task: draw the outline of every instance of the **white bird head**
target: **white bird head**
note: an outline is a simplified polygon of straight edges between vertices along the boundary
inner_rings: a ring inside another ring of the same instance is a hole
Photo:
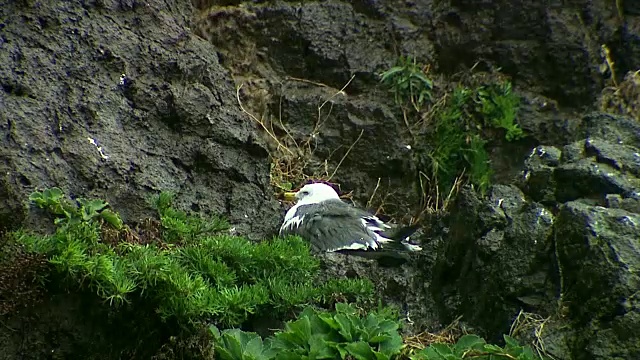
[[[324,183],[311,183],[313,184],[308,184],[302,187],[299,191],[295,193],[295,198],[298,200],[296,204],[298,205],[305,204],[313,204],[328,200],[335,199],[340,199],[340,198],[336,191],[330,186]]]

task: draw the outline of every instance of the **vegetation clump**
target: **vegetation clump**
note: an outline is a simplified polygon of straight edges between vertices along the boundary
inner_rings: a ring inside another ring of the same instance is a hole
[[[536,360],[541,358],[528,346],[521,346],[512,338],[505,335],[505,348],[489,344],[476,335],[463,335],[455,344],[435,342],[417,352],[409,351],[398,331],[400,326],[396,313],[388,308],[363,314],[350,304],[337,303],[333,312],[321,311],[308,306],[297,319],[287,322],[284,329],[264,339],[257,334],[236,329],[228,329],[221,332],[215,327],[211,327],[215,342],[215,357],[225,360],[264,360],[333,359],[382,360],[399,359],[422,360],[503,359]]]
[[[534,352],[530,346],[522,346],[514,339],[507,335],[503,336],[506,345],[502,347],[492,344],[487,344],[484,339],[472,334],[462,336],[455,344],[434,343],[424,349],[411,357],[411,360],[460,360],[464,359],[493,360],[506,359],[529,360],[542,359],[539,355]]]
[[[420,111],[425,103],[431,101],[431,92],[433,88],[433,81],[426,76],[426,66],[417,63],[414,58],[401,56],[398,61],[398,64],[381,74],[381,82],[388,87],[393,94],[396,104],[404,107],[409,102],[415,111]]]
[[[517,125],[516,116],[520,100],[513,91],[509,81],[493,81],[481,83],[466,84],[460,83],[450,89],[435,89],[433,81],[428,78],[428,67],[417,63],[409,58],[401,57],[398,64],[380,75],[381,81],[393,93],[396,104],[400,104],[408,127],[413,137],[412,147],[415,151],[415,158],[422,192],[425,197],[423,207],[444,208],[457,187],[464,183],[470,183],[482,192],[488,188],[492,174],[487,147],[488,142],[500,140],[498,134],[508,141],[513,141],[524,137],[523,130]],[[433,95],[437,90],[441,92],[440,96]],[[408,103],[415,105],[411,107],[404,106]],[[413,123],[406,119],[416,119]]]
[[[370,298],[373,290],[372,284],[364,280],[336,280],[320,284],[315,279],[320,264],[309,252],[308,245],[299,237],[277,238],[255,244],[243,238],[229,235],[227,222],[218,217],[204,218],[175,209],[171,205],[171,196],[166,193],[159,194],[155,202],[161,223],[159,237],[153,241],[145,243],[138,242],[131,229],[124,225],[117,214],[109,209],[107,203],[99,200],[69,201],[58,188],[32,194],[30,198],[36,206],[50,211],[55,216],[56,232],[45,236],[21,231],[13,234],[14,239],[30,252],[44,255],[60,275],[76,288],[89,289],[112,306],[150,306],[164,320],[171,319],[183,324],[205,321],[209,321],[223,327],[240,326],[254,314],[264,313],[273,316],[284,315],[308,304],[332,304],[337,297],[357,301]],[[114,241],[105,241],[109,236],[116,227],[120,229]]]

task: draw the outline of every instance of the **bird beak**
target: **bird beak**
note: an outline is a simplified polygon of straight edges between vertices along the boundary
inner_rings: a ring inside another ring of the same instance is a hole
[[[287,201],[295,201],[296,199],[296,192],[285,192],[284,195],[284,200]]]

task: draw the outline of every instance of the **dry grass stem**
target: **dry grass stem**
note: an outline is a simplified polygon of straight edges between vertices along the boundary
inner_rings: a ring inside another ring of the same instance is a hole
[[[240,96],[240,91],[244,84],[242,84],[237,87],[236,91],[236,95],[237,101],[242,111],[259,124],[276,143],[279,149],[285,149],[289,154],[294,155],[294,154],[290,149],[280,142],[280,141],[273,131],[273,129],[270,129],[265,125],[263,120],[258,118],[254,115],[245,109],[242,103]]]
[[[406,347],[410,352],[419,351],[434,343],[441,343],[454,344],[465,332],[460,327],[459,321],[462,317],[461,315],[450,324],[442,330],[436,333],[425,331],[418,334],[406,337],[404,340]]]
[[[370,207],[372,204],[374,198],[380,185],[381,178],[378,178],[377,183],[367,203],[366,204],[366,208],[370,208]]]
[[[537,314],[525,312],[521,309],[518,315],[510,327],[509,336],[513,337],[517,337],[521,334],[526,334],[533,331],[533,337],[534,339],[532,345],[535,350],[541,358],[557,359],[546,351],[543,336],[545,326],[550,319],[550,317],[544,318]]]
[[[361,138],[364,132],[364,128],[360,133],[356,140],[353,142],[339,162],[330,176],[329,175],[328,181],[330,181],[336,173],[340,167],[343,162],[349,154],[353,148]]]

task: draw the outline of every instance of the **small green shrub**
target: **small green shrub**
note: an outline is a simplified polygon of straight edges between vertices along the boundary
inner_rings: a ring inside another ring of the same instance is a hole
[[[420,111],[425,103],[431,100],[431,92],[433,88],[433,83],[427,76],[424,70],[425,66],[417,63],[414,58],[401,56],[398,61],[397,65],[384,72],[380,76],[381,83],[388,87],[393,94],[397,105],[403,105],[407,102],[411,104],[416,111]]]
[[[437,188],[439,194],[449,194],[459,177],[474,185],[482,194],[489,188],[492,174],[489,155],[485,147],[489,140],[483,130],[487,127],[506,130],[505,139],[509,141],[524,137],[522,130],[515,122],[515,118],[519,99],[511,91],[510,83],[484,85],[475,90],[458,85],[442,102],[440,108],[433,113],[429,127],[420,131],[415,140],[419,168]]]
[[[290,321],[285,324],[285,329],[262,341],[258,335],[251,333],[245,333],[237,329],[227,330],[220,333],[216,328],[212,328],[216,342],[216,355],[228,360],[255,359],[267,360],[272,359],[282,360],[307,359],[345,359],[374,360],[391,359],[400,354],[403,347],[402,339],[398,332],[399,324],[397,318],[390,316],[393,312],[372,312],[363,317],[352,305],[337,302],[334,312],[319,311],[310,307],[306,308],[295,321]]]
[[[103,242],[105,233],[113,232],[114,222],[103,222],[106,203],[99,201],[79,201],[79,206],[73,207],[58,188],[32,194],[30,198],[37,206],[48,209],[57,216],[55,234],[43,236],[21,231],[13,234],[14,239],[29,251],[44,255],[62,277],[78,287],[90,289],[112,306],[133,305],[150,306],[164,319],[173,319],[184,324],[202,320],[209,320],[223,327],[238,326],[246,321],[251,315],[264,311],[273,316],[283,315],[309,304],[331,304],[338,298],[347,298],[357,302],[367,300],[373,294],[373,286],[370,281],[344,279],[317,284],[315,279],[320,264],[309,252],[308,244],[298,237],[278,238],[255,244],[243,238],[229,235],[225,232],[229,225],[219,217],[203,218],[171,208],[170,195],[160,194],[155,203],[160,215],[161,237],[145,244],[137,243],[130,229],[123,227],[121,221],[114,223],[121,229],[115,243]],[[119,218],[116,213],[109,218]]]
[[[524,137],[524,133],[515,121],[520,100],[517,95],[513,93],[510,82],[503,82],[505,83],[491,84],[482,86],[477,89],[474,101],[476,105],[475,111],[480,115],[484,125],[506,130],[505,138],[509,141],[516,140]]]
[[[493,360],[503,359],[508,360],[535,360],[542,359],[528,346],[522,346],[518,344],[516,340],[504,334],[506,344],[504,348],[491,344],[487,344],[485,340],[475,335],[465,335],[460,338],[456,344],[450,344],[436,343],[432,344],[411,357],[411,360],[460,360],[464,359]]]
[[[207,234],[214,234],[229,229],[230,226],[226,220],[217,216],[213,216],[205,218],[195,214],[189,215],[184,211],[171,207],[173,196],[170,192],[162,192],[154,199],[153,204],[158,211],[163,228],[163,240],[168,243],[173,244],[182,242],[189,243],[200,238],[200,236]]]
[[[489,186],[492,174],[488,153],[484,147],[489,141],[494,140],[495,132],[485,130],[496,129],[504,130],[504,138],[508,141],[518,140],[526,135],[516,122],[516,117],[520,100],[512,90],[511,83],[507,81],[486,82],[479,84],[472,80],[468,86],[458,85],[451,92],[442,94],[441,100],[435,101],[432,107],[424,112],[424,105],[431,100],[434,87],[426,72],[427,67],[408,57],[400,57],[397,65],[381,74],[381,82],[388,87],[394,95],[395,102],[402,107],[404,119],[414,117],[418,132],[413,132],[414,140],[413,148],[417,150],[416,157],[422,192],[445,207],[454,187],[465,182],[471,183],[483,194]],[[417,113],[409,114],[404,106],[410,102]],[[429,184],[428,188],[424,186],[423,177]]]
[[[59,216],[56,220],[56,224],[63,223],[74,224],[84,221],[84,222],[96,219],[101,219],[109,223],[117,229],[122,228],[122,221],[119,216],[108,208],[108,203],[101,200],[88,200],[81,198],[77,199],[75,203],[67,200],[64,196],[63,192],[58,188],[47,189],[42,192],[33,192],[28,199],[40,208],[47,210],[53,214]]]

